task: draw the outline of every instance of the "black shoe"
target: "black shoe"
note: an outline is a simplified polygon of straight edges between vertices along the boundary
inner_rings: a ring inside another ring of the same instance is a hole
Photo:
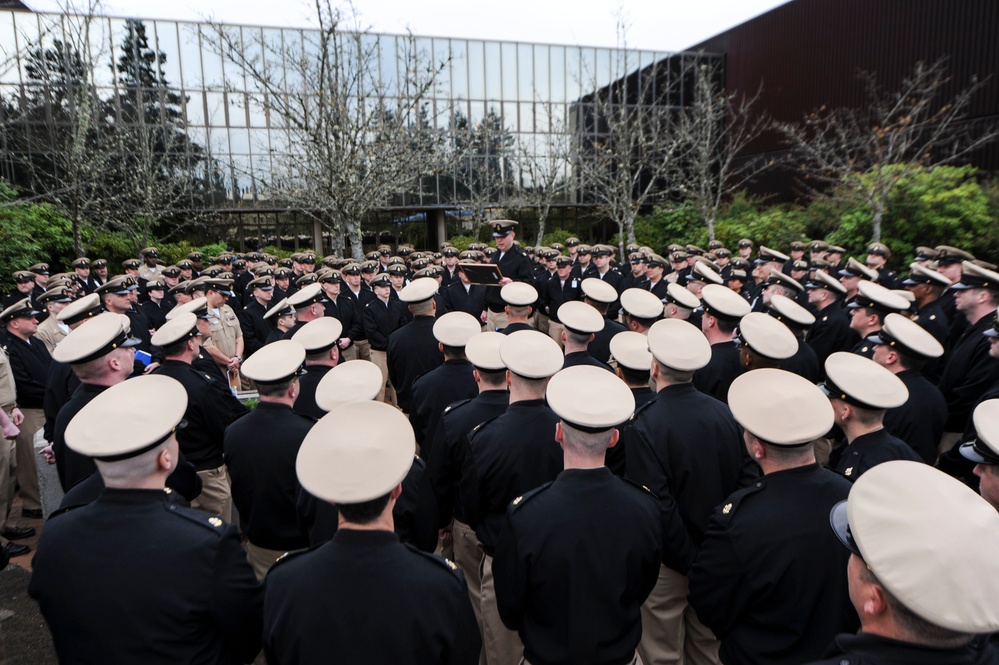
[[[18,557],[27,554],[32,549],[28,546],[23,544],[18,544],[11,542],[9,542],[2,547],[4,554],[10,557]]]
[[[9,540],[17,540],[32,537],[36,532],[33,527],[25,527],[15,526],[5,528],[1,531],[3,537]]]
[[[22,508],[21,514],[23,518],[42,519],[43,515],[43,512],[41,508],[36,509]]]

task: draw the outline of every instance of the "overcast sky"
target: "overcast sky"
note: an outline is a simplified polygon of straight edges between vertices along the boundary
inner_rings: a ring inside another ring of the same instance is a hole
[[[621,11],[628,26],[628,46],[663,51],[681,50],[781,4],[788,0],[504,0],[489,2],[478,0],[433,0],[426,2],[411,0],[353,0],[362,25],[378,32],[400,33],[408,29],[418,35],[441,36],[599,46],[614,46],[617,40],[616,17]],[[105,0],[107,14],[145,18],[198,19],[209,13],[215,18],[226,22],[281,26],[309,26],[310,4],[301,0],[225,0],[153,2],[149,0]],[[38,11],[54,10],[61,4],[60,0],[23,0]]]

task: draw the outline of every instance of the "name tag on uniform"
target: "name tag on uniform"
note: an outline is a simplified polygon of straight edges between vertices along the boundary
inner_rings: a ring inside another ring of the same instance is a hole
[[[573,279],[571,283],[571,288],[578,288],[578,280],[574,279]]]

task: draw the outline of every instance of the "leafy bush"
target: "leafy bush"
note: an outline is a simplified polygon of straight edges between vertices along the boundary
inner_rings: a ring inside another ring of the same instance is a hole
[[[24,269],[37,262],[49,262],[54,270],[66,268],[73,259],[71,222],[57,213],[50,205],[42,203],[16,203],[17,192],[5,183],[0,183],[0,265],[6,269],[0,276],[0,286],[6,289],[13,285],[11,272]]]

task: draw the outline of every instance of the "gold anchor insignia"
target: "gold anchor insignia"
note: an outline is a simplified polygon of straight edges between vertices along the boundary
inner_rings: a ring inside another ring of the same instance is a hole
[[[208,519],[209,524],[215,527],[220,527],[223,525],[223,521],[218,517],[213,516]]]
[[[723,514],[729,514],[732,508],[733,503],[729,503],[724,506],[722,510]]]

